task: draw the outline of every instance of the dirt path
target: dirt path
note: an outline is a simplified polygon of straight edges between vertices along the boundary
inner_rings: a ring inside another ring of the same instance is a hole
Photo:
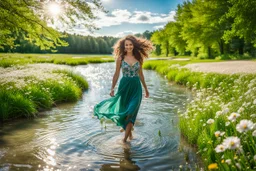
[[[191,69],[192,71],[209,72],[214,72],[227,74],[242,73],[256,73],[256,61],[229,61],[225,62],[219,62],[203,63],[199,63],[189,64],[184,67]]]

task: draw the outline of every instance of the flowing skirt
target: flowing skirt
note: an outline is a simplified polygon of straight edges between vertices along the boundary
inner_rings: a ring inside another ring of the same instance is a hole
[[[136,119],[139,108],[141,103],[142,97],[142,88],[141,83],[139,77],[122,77],[119,84],[117,93],[112,97],[101,102],[94,107],[94,115],[99,119],[103,118],[112,120],[112,121],[116,123],[117,126],[120,126],[124,128],[122,129],[126,129],[126,125],[131,121],[133,125],[134,124]]]

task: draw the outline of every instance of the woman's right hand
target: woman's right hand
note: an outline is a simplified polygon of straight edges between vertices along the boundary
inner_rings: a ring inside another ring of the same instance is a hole
[[[149,98],[149,91],[147,90],[145,90],[145,98]]]
[[[111,90],[110,95],[112,98],[114,95],[114,90]]]

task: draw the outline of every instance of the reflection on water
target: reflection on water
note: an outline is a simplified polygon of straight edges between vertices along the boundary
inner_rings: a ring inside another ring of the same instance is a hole
[[[132,160],[131,156],[131,152],[130,148],[131,144],[129,142],[125,144],[121,144],[123,145],[123,154],[121,158],[119,159],[119,163],[111,163],[103,164],[100,170],[105,171],[110,171],[119,170],[117,171],[124,170],[131,170],[135,171],[140,170],[140,167],[136,165],[136,162]]]
[[[122,144],[123,133],[119,133],[119,128],[113,123],[109,121],[100,122],[97,118],[93,117],[93,106],[102,100],[109,97],[109,92],[114,69],[114,63],[109,63],[105,64],[91,64],[84,66],[78,66],[73,69],[85,76],[90,85],[90,89],[84,93],[82,99],[75,103],[64,104],[43,113],[39,117],[29,120],[20,120],[0,126],[0,170],[103,170],[172,170],[176,170],[182,165],[192,169],[198,162],[194,150],[187,145],[181,137],[178,127],[178,118],[176,112],[177,108],[183,108],[188,98],[191,98],[189,92],[184,88],[174,85],[170,85],[168,82],[153,71],[144,71],[147,84],[149,89],[150,95],[150,99],[143,99],[139,113],[135,124],[134,135],[134,140],[126,144]]]

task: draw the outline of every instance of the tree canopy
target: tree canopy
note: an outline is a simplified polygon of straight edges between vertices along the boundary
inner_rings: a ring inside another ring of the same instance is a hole
[[[157,31],[152,35],[151,40],[156,44],[161,45],[161,50],[164,52],[168,51],[173,47],[174,56],[177,51],[181,56],[187,52],[191,52],[195,56],[206,58],[211,58],[218,55],[231,54],[230,53],[244,55],[245,52],[252,56],[256,56],[256,19],[253,14],[256,14],[256,1],[246,0],[195,0],[191,1],[187,0],[178,5],[177,8],[174,22],[169,22],[164,28]],[[169,46],[166,45],[168,41]],[[168,37],[164,36],[168,34]],[[167,52],[166,56],[168,56]]]
[[[91,20],[95,19],[93,12],[93,10],[104,10],[101,4],[98,0],[94,0],[90,2],[87,2],[83,0],[69,0],[65,1],[43,0],[0,0],[0,48],[3,48],[4,46],[8,46],[12,48],[19,45],[14,43],[16,38],[22,37],[38,46],[42,49],[54,49],[58,46],[68,46],[67,42],[66,42],[60,38],[66,37],[53,26],[60,23],[62,28],[63,27],[71,28],[77,24],[79,20],[79,24],[89,29],[95,29],[95,26],[91,25]],[[54,5],[58,7],[61,11],[58,16],[52,15],[49,10],[50,5]]]

